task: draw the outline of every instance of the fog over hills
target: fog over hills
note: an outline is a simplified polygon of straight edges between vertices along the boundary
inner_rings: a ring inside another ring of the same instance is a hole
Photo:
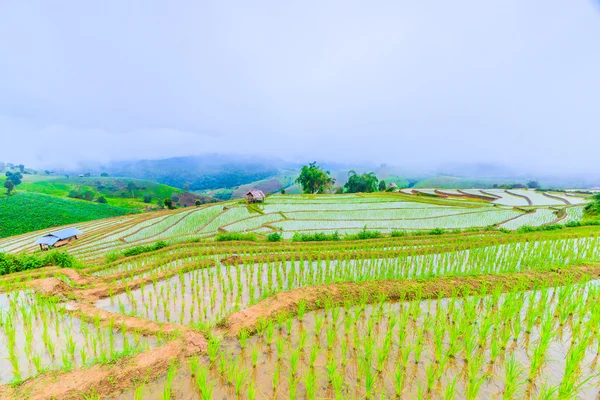
[[[75,175],[88,173],[99,175],[104,172],[114,176],[130,177],[155,181],[177,187],[198,191],[210,189],[235,187],[284,174],[294,175],[305,164],[312,160],[290,161],[278,157],[254,155],[224,154],[212,153],[197,156],[177,157],[164,159],[119,161],[105,163],[91,162],[84,162],[73,168],[54,168],[55,173]],[[456,181],[476,179],[492,182],[538,180],[547,187],[594,187],[600,185],[600,173],[581,173],[575,174],[566,172],[562,174],[539,172],[497,163],[415,163],[394,164],[367,162],[347,163],[316,159],[324,169],[331,171],[338,184],[344,185],[349,170],[360,172],[374,172],[383,179],[396,177],[408,181],[408,185],[423,180],[441,176],[460,178]],[[469,184],[465,181],[460,186]]]

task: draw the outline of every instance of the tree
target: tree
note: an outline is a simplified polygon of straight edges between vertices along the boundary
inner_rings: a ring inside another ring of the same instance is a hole
[[[6,164],[4,162],[0,162],[0,170],[4,170],[6,168]]]
[[[4,186],[7,190],[7,191],[10,196],[10,192],[14,190],[22,181],[22,175],[18,172],[12,173],[14,172],[8,171],[5,173],[6,179]],[[9,189],[6,182],[11,182],[9,183],[13,185]]]
[[[531,180],[527,183],[527,187],[531,189],[539,189],[540,187],[539,181]]]
[[[18,167],[21,173],[24,173],[25,171],[25,166],[23,164],[19,164]]]
[[[280,192],[283,196],[286,192],[285,189],[286,188],[282,188]]]
[[[127,190],[131,192],[133,199],[135,196],[135,192],[134,192],[137,187],[133,181],[129,181],[127,184]]]
[[[200,200],[198,199],[196,200],[195,201],[195,206],[198,207],[202,204]]]
[[[108,173],[104,172],[99,175],[102,177],[107,177],[110,175]]]
[[[341,186],[337,186],[334,191],[336,195],[337,194],[343,194],[344,192],[344,188]]]
[[[98,197],[96,201],[99,203],[106,204],[107,202],[107,201],[104,196],[99,196],[101,197]]]
[[[332,188],[336,180],[330,176],[330,172],[324,170],[314,162],[313,162],[308,165],[303,166],[299,176],[295,182],[301,185],[304,193],[313,194],[322,193]]]
[[[83,199],[88,201],[92,201],[94,197],[94,192],[90,190],[85,190],[87,191],[83,192],[82,197]]]
[[[10,195],[15,186],[13,182],[11,180],[7,179],[4,183],[4,189],[5,187],[7,191],[7,195]]]
[[[92,174],[88,172],[84,174],[84,177],[90,177],[91,175]]]
[[[143,197],[143,202],[146,203],[151,203],[152,199],[152,195],[148,194],[145,194]]]
[[[386,189],[386,182],[383,180],[382,179],[379,183],[379,191],[385,191]]]
[[[173,209],[173,203],[171,199],[169,198],[165,198],[164,201],[164,205],[169,209]]]
[[[377,191],[378,185],[378,179],[373,172],[366,173],[358,175],[355,171],[352,170],[348,172],[349,178],[345,185],[346,192],[351,193],[356,193],[360,192],[365,193],[369,193]]]

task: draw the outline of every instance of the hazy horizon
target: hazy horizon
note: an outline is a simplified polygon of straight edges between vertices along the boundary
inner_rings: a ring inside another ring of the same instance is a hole
[[[474,163],[500,164],[522,171],[569,174],[595,171],[600,140],[600,121],[597,115],[600,62],[600,7],[593,0],[535,1],[480,2],[467,0],[452,3],[384,1],[374,8],[357,1],[306,2],[295,4],[270,1],[230,4],[192,1],[127,3],[114,1],[98,3],[67,1],[49,3],[8,1],[0,4],[0,133],[0,161],[22,163],[35,167],[71,167],[82,161],[105,162],[113,160],[153,159],[213,153],[267,155],[291,161],[327,160],[345,163],[386,163],[399,166]]]

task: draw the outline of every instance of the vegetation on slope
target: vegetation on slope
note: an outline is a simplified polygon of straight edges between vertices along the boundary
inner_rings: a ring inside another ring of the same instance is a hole
[[[156,205],[166,199],[184,192],[182,190],[162,184],[130,178],[96,177],[85,177],[63,178],[65,177],[51,180],[30,182],[23,182],[17,189],[35,193],[41,193],[64,198],[69,197],[92,201],[97,201],[102,198],[109,204],[121,207],[143,209],[151,205]]]
[[[83,265],[71,255],[65,252],[55,250],[36,254],[23,253],[16,255],[0,252],[0,275],[36,269],[47,266],[56,266],[64,268],[81,268]]]
[[[584,207],[586,217],[590,218],[591,219],[600,219],[600,193],[597,193],[591,197],[592,201]]]
[[[0,198],[0,238],[11,236],[47,228],[104,218],[124,215],[133,211],[124,208],[107,205],[75,200],[65,199],[39,194],[21,192],[7,197]]]
[[[278,193],[284,188],[287,194],[289,188],[295,186],[294,182],[298,175],[295,171],[286,171],[286,173],[274,176],[269,178],[251,182],[246,184],[231,188],[223,188],[207,190],[200,192],[203,194],[224,201],[239,198],[243,198],[248,191],[254,189],[263,191],[265,194]],[[296,190],[295,193],[303,193],[299,190]]]

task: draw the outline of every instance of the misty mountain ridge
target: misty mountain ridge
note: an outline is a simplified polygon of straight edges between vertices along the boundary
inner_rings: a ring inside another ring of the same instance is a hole
[[[93,175],[105,174],[149,180],[192,191],[200,191],[221,188],[233,188],[296,171],[309,162],[289,161],[273,156],[225,154],[210,153],[201,155],[158,159],[119,161],[105,163],[83,162],[78,169],[56,171],[65,174],[80,174],[89,173]],[[465,187],[471,186],[473,180],[482,180],[476,184],[483,186],[511,181],[522,183],[531,180],[537,180],[547,187],[592,187],[600,185],[600,174],[566,174],[559,176],[553,174],[533,173],[498,163],[475,162],[471,163],[445,163],[437,165],[393,165],[362,162],[356,164],[324,160],[317,161],[324,169],[330,171],[340,185],[345,182],[348,171],[353,170],[359,173],[374,171],[378,177],[399,183],[406,182],[410,187],[418,182],[430,180],[434,184],[441,181],[431,178],[450,177],[448,184]]]

